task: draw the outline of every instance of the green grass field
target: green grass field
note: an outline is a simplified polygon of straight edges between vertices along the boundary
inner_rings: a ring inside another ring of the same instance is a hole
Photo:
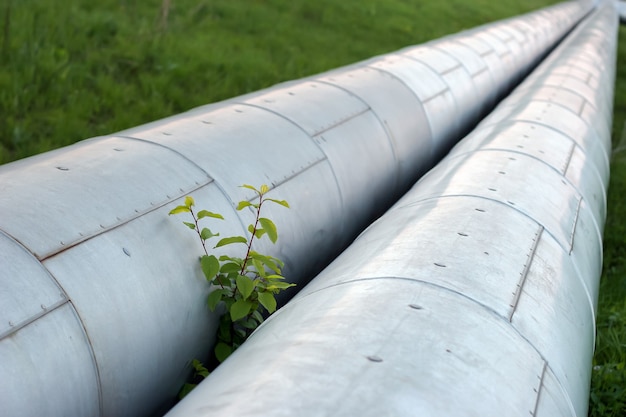
[[[495,20],[515,15],[557,2],[549,0],[340,0],[172,0],[165,20],[162,11],[162,0],[67,0],[63,2],[44,0],[4,0],[0,5],[0,164],[70,144],[82,139],[114,132],[183,111],[193,107],[260,89],[280,82],[316,73]],[[605,233],[605,255],[598,316],[598,335],[591,393],[590,416],[624,416],[626,412],[626,232],[624,195],[626,191],[626,70],[619,69],[617,74],[613,141],[616,148],[623,144],[624,149],[614,153],[609,198],[609,210]],[[626,68],[626,29],[620,29],[619,68]]]

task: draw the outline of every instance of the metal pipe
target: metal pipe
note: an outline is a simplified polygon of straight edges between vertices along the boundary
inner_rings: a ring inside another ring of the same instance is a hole
[[[614,2],[604,2],[508,98],[401,199],[292,300],[270,318],[236,352],[166,416],[359,416],[586,416],[595,332],[595,312],[602,255],[602,231],[604,223],[618,20]]]
[[[219,230],[223,235],[244,234],[253,213],[234,211],[236,201],[252,198],[241,183],[267,183],[273,188],[269,195],[288,200],[293,209],[273,212],[269,206],[266,215],[274,219],[281,234],[277,246],[256,248],[286,261],[285,275],[302,285],[329,262],[365,227],[403,194],[466,131],[590,10],[589,3],[567,2],[522,16],[495,23],[318,75],[194,110],[116,134],[93,139],[0,167],[0,401],[2,413],[12,416],[145,416],[166,411],[190,372],[190,360],[205,357],[214,339],[216,316],[208,314],[204,301],[208,290],[197,263],[199,248],[194,236],[166,215],[187,194],[193,194],[198,205],[224,214],[228,219]]]

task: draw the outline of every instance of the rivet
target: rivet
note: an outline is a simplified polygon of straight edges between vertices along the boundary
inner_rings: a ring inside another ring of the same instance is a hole
[[[445,269],[446,265],[438,263],[435,263],[433,264],[439,267],[444,267]]]
[[[503,171],[498,171],[499,174],[505,175],[507,173]]]
[[[66,244],[62,241],[60,241],[60,245],[64,246]]]
[[[516,161],[516,158],[510,157],[509,156],[509,160],[514,161]]]
[[[8,322],[8,323],[10,327],[14,327],[16,325],[11,321]]]
[[[58,170],[65,171],[69,171],[69,168],[62,166],[58,166],[56,167]]]
[[[162,132],[163,135],[167,136],[171,136],[171,133],[167,132]]]
[[[130,257],[131,256],[130,252],[127,248],[123,248],[123,250],[124,254],[125,254]]]
[[[457,232],[457,234],[461,236],[466,237],[468,236],[468,234],[460,232]]]
[[[509,204],[514,205],[515,205],[515,203],[511,201],[507,201]]]
[[[522,145],[517,145],[518,148],[522,149],[525,147]]]
[[[101,223],[99,226],[103,229],[105,229],[105,225],[104,227]]]
[[[288,92],[289,95],[294,96],[295,94],[296,93],[290,92]]]
[[[419,310],[423,309],[423,307],[419,305],[415,304],[409,304],[408,306],[413,309]]]
[[[119,148],[113,148],[114,151],[120,152],[124,151],[123,149]]]
[[[235,112],[239,113],[243,113],[243,110],[239,109],[235,109]]]
[[[41,308],[44,310],[47,310],[47,307],[43,304],[41,304]]]
[[[489,252],[485,251],[484,253],[485,255],[489,255]]]
[[[377,362],[378,363],[383,362],[383,359],[378,356],[374,355],[370,355],[372,356],[367,356],[367,359],[373,362]]]
[[[497,189],[493,188],[488,188],[488,190],[493,191],[497,191]]]
[[[486,210],[478,208],[475,208],[475,211],[482,212],[486,212]]]
[[[212,122],[210,121],[202,120],[202,123],[205,124],[212,124]]]

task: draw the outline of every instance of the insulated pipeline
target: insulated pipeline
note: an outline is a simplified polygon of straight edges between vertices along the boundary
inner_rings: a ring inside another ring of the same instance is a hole
[[[209,290],[198,266],[199,247],[194,235],[166,214],[187,195],[193,195],[199,207],[223,214],[227,220],[216,227],[222,235],[244,235],[254,213],[234,210],[238,201],[253,198],[240,184],[271,185],[269,196],[287,200],[293,208],[271,207],[263,214],[275,220],[280,234],[277,245],[255,248],[285,260],[285,275],[301,287],[345,248],[367,225],[387,209],[561,40],[591,9],[589,2],[565,2],[542,10],[487,25],[317,75],[211,105],[105,137],[99,137],[0,167],[0,413],[12,416],[145,416],[164,413],[190,373],[190,360],[206,357],[213,342],[217,319],[207,311],[205,300]]]
[[[278,312],[269,318],[232,356],[169,413],[167,417],[234,416],[546,416],[586,417],[594,345],[596,304],[602,257],[602,232],[604,227],[618,19],[614,3],[605,1],[527,79],[381,218],[364,231],[352,245]]]

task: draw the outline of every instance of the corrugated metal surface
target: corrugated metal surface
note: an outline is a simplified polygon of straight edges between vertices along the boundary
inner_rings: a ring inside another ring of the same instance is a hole
[[[607,172],[605,164],[612,108],[578,100],[561,105],[546,99],[542,81],[567,66],[586,72],[586,59],[577,67],[574,51],[584,51],[606,70],[587,80],[596,83],[598,101],[610,104],[614,74],[617,20],[613,3],[606,2],[569,36],[544,64],[394,206],[362,233],[349,247],[290,302],[265,322],[237,352],[169,413],[169,417],[223,415],[236,416],[403,415],[454,416],[586,416],[595,332],[595,307],[601,262]],[[571,108],[589,108],[585,114]]]

